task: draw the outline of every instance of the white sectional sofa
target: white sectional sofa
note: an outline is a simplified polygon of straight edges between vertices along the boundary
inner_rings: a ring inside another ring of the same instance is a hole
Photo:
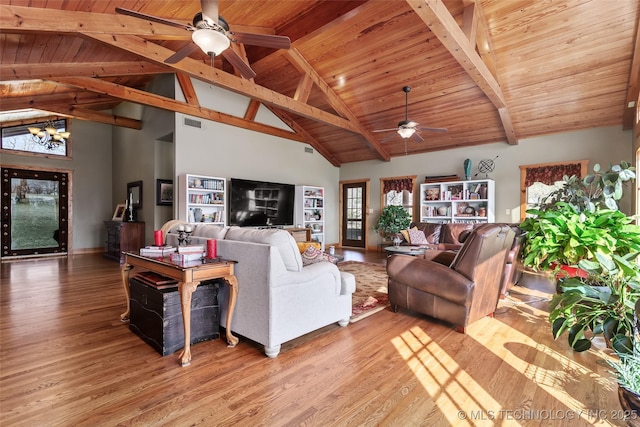
[[[345,327],[349,322],[352,308],[352,294],[355,290],[355,277],[349,273],[340,272],[335,264],[325,261],[304,266],[296,241],[287,231],[278,229],[259,229],[196,224],[191,235],[191,244],[206,244],[207,239],[217,239],[218,255],[226,259],[237,261],[235,272],[238,282],[238,297],[230,329],[235,333],[263,345],[266,356],[273,358],[280,354],[281,344],[335,322]],[[228,296],[228,287],[223,287],[220,297],[221,323],[226,328],[226,311]],[[178,244],[177,222],[170,224],[166,237],[166,243],[174,246]]]

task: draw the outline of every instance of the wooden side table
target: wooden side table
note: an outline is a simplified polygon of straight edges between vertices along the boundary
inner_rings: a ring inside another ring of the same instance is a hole
[[[124,253],[125,261],[122,267],[122,278],[126,299],[127,309],[121,316],[121,321],[129,320],[130,307],[129,273],[135,267],[154,272],[178,281],[178,290],[180,294],[185,339],[184,348],[180,355],[180,362],[183,367],[189,365],[191,361],[190,343],[191,339],[191,296],[201,281],[220,278],[224,279],[230,288],[227,316],[226,336],[229,347],[235,347],[239,340],[231,333],[231,324],[238,291],[238,282],[234,272],[235,261],[219,260],[212,262],[195,261],[184,265],[172,262],[167,258],[151,258],[132,253]]]

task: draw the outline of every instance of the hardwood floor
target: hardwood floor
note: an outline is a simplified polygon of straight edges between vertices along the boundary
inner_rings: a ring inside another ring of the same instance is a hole
[[[128,325],[118,320],[125,307],[118,264],[97,255],[80,255],[64,259],[43,259],[1,264],[0,307],[0,425],[5,426],[187,426],[191,425],[252,426],[353,426],[544,425],[565,426],[625,424],[613,418],[620,415],[615,383],[605,362],[606,352],[598,349],[578,354],[569,349],[565,339],[553,342],[546,317],[547,295],[543,281],[529,280],[530,288],[516,287],[511,297],[501,303],[494,318],[485,318],[469,326],[466,336],[455,332],[450,326],[414,313],[383,311],[344,328],[330,327],[285,350],[275,360],[265,357],[260,347],[244,339],[233,349],[220,339],[192,345],[193,363],[184,369],[177,364],[178,353],[163,357],[129,330]],[[345,259],[384,263],[385,255],[344,250]]]

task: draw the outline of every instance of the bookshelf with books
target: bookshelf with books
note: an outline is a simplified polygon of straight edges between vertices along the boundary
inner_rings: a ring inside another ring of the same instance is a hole
[[[295,221],[302,228],[311,229],[311,240],[320,243],[323,251],[324,249],[324,188],[311,186],[296,186],[296,194],[295,198],[296,202]]]
[[[420,185],[420,222],[435,222],[442,223],[451,222],[474,223],[495,221],[495,182],[490,179],[482,179],[478,180],[441,182],[437,183],[425,183]]]
[[[179,177],[179,190],[178,219],[191,223],[212,223],[220,225],[226,225],[226,180],[225,178],[188,174],[184,174]]]

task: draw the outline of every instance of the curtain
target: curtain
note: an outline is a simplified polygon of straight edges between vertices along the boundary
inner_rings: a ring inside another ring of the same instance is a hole
[[[564,176],[573,176],[571,175],[581,176],[581,166],[580,162],[575,164],[568,164],[527,168],[526,169],[525,188],[531,186],[533,183],[538,182],[548,185],[552,185],[556,182],[562,180]]]
[[[413,191],[413,179],[408,178],[404,179],[399,179],[385,180],[384,183],[383,193],[385,194],[393,190],[400,192],[404,190],[411,192]]]

